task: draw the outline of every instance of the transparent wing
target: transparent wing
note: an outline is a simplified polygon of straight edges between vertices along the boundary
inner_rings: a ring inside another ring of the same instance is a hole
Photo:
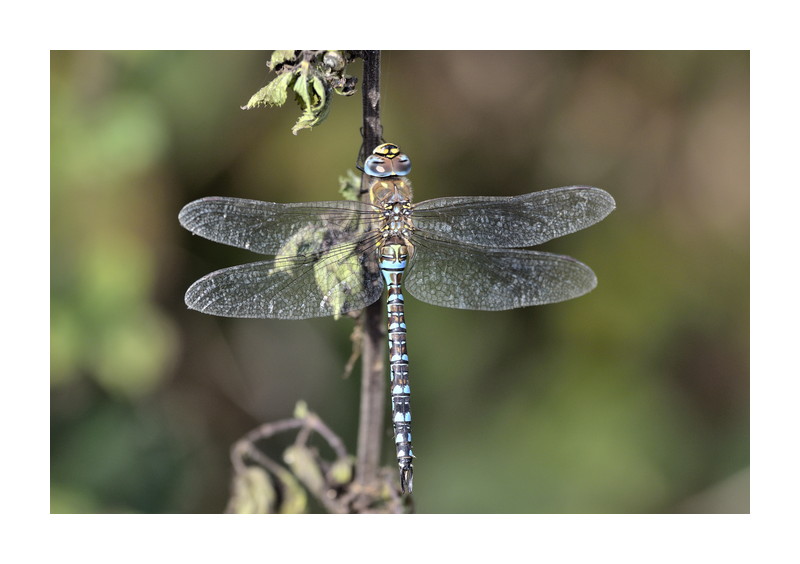
[[[257,318],[300,319],[338,315],[370,305],[380,297],[383,285],[377,262],[374,238],[359,242],[342,244],[324,252],[303,256],[290,256],[227,268],[207,275],[195,282],[187,291],[185,301],[190,308],[209,314],[228,317]]]
[[[592,290],[598,282],[590,267],[570,257],[535,251],[515,249],[491,249],[465,244],[431,239],[415,232],[411,239],[414,246],[405,287],[409,293],[424,302],[450,308],[482,310],[502,310],[563,301],[580,296]]]
[[[592,187],[574,186],[548,190],[512,197],[449,197],[424,201],[414,207],[413,220],[415,228],[434,237],[443,236],[454,241],[494,247],[529,247],[583,229],[605,218],[615,207],[614,199],[605,191]]]
[[[251,250],[263,254],[273,255],[281,253],[287,242],[302,232],[305,239],[312,241],[328,238],[328,245],[361,239],[365,233],[374,228],[376,215],[371,206],[360,202],[346,201],[283,204],[235,198],[209,197],[192,202],[184,207],[179,214],[180,224],[193,233],[216,242]]]

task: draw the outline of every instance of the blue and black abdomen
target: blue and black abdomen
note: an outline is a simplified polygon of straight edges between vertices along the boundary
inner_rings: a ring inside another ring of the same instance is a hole
[[[391,241],[384,244],[381,249],[380,266],[387,289],[388,337],[390,356],[390,380],[394,437],[401,480],[401,491],[410,493],[412,489],[413,470],[412,463],[410,389],[408,374],[408,357],[406,345],[406,326],[404,316],[404,300],[401,286],[403,273],[407,263],[408,253],[406,245],[399,241]]]

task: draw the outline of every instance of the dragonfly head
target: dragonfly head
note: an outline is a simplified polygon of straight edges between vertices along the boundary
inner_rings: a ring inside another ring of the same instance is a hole
[[[373,153],[367,158],[364,164],[364,170],[368,175],[381,178],[393,176],[404,176],[410,173],[411,167],[411,162],[408,156],[401,152],[396,144],[389,143],[383,143],[374,149]]]

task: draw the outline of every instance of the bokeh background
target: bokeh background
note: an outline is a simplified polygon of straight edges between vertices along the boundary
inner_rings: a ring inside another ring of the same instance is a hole
[[[540,247],[576,257],[594,268],[600,283],[593,293],[566,303],[495,313],[449,310],[406,299],[414,392],[415,500],[419,513],[514,513],[749,512],[749,52],[383,52],[382,113],[386,140],[397,142],[412,157],[416,201],[448,195],[512,195],[572,184],[601,186],[616,198],[618,209],[602,223]],[[272,77],[265,68],[270,52],[52,52],[51,59],[51,512],[220,512],[226,507],[231,474],[228,451],[232,443],[260,423],[286,418],[301,399],[355,450],[360,372],[341,378],[351,351],[349,320],[272,321],[218,319],[185,309],[182,293],[201,274],[259,257],[191,236],[177,224],[179,208],[198,197],[224,195],[283,202],[337,199],[338,177],[353,166],[360,145],[361,95],[335,99],[329,119],[311,132],[289,133],[300,110],[290,102],[284,108],[243,111],[238,108]],[[392,446],[387,438],[385,462],[393,465]]]

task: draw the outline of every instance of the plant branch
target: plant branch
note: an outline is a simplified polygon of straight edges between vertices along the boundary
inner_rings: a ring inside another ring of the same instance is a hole
[[[384,374],[385,331],[384,333],[382,303],[379,301],[364,309],[361,320],[363,330],[361,403],[356,466],[356,480],[364,489],[377,481],[379,473],[382,437],[384,433],[384,409],[386,388]],[[381,142],[382,128],[380,121],[380,51],[364,51],[362,54],[364,62],[364,75],[362,87],[363,97],[363,139],[362,154],[367,154]],[[362,175],[362,198],[368,199],[367,186],[368,179],[366,175]]]

